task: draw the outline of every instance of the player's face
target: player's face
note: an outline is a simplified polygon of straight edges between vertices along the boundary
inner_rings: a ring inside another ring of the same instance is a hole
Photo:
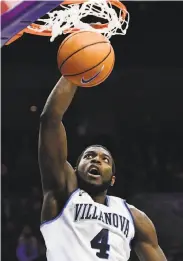
[[[77,169],[79,177],[86,182],[90,184],[92,184],[98,186],[105,184],[107,184],[109,187],[112,182],[113,173],[112,172],[112,165],[113,163],[112,158],[108,151],[101,147],[89,147],[84,153],[81,159]]]

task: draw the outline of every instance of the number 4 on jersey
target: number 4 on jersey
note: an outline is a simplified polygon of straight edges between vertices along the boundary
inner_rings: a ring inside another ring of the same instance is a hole
[[[110,246],[108,243],[108,236],[109,230],[107,229],[103,229],[91,240],[90,244],[91,242],[91,248],[101,250],[95,254],[100,258],[107,259],[108,259],[109,255],[107,252],[108,250],[109,252]]]

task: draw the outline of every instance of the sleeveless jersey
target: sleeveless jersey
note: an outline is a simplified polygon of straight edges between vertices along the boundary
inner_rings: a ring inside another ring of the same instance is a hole
[[[106,205],[100,204],[93,201],[89,194],[82,190],[78,189],[73,192],[62,211],[56,218],[41,225],[41,231],[44,238],[47,250],[47,261],[106,261],[104,260],[112,261],[127,261],[130,256],[130,245],[131,241],[134,237],[135,233],[133,218],[126,202],[118,197],[107,196]]]

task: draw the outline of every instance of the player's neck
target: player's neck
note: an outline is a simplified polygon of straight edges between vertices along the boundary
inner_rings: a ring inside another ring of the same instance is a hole
[[[92,196],[92,199],[96,202],[100,204],[105,204],[106,200],[106,196],[107,192],[104,192],[95,196]]]

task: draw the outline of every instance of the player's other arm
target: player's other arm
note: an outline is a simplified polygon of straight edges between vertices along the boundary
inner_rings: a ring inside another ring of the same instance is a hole
[[[135,251],[140,261],[167,261],[167,260],[162,250],[159,245],[155,228],[151,220],[142,212],[135,208],[132,208],[132,213],[134,217],[136,229],[136,237],[135,246]]]
[[[67,139],[65,129],[62,122],[63,115],[69,106],[73,98],[77,88],[63,77],[62,76],[52,91],[47,100],[40,118],[40,122],[39,141],[38,150],[39,164],[41,173],[42,185],[44,197],[46,197],[49,193],[63,195],[63,197],[66,197],[76,188],[77,184],[75,174],[73,169],[67,161]]]

